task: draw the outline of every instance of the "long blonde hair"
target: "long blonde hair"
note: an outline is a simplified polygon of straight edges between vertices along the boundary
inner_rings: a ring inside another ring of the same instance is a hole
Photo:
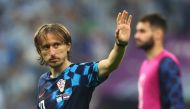
[[[44,38],[46,37],[48,33],[52,33],[56,35],[55,36],[59,37],[64,43],[68,45],[71,44],[71,36],[69,32],[65,26],[61,24],[45,24],[38,28],[34,36],[34,43],[37,51],[40,56],[38,60],[39,60],[41,65],[45,65],[44,64],[46,65],[46,63],[42,57],[41,54],[40,45],[41,47],[40,37],[44,37]],[[68,60],[70,60],[70,52],[68,52],[67,55]]]

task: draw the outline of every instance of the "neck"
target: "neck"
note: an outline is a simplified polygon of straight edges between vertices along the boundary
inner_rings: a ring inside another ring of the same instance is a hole
[[[159,45],[160,46],[156,45],[154,46],[150,49],[146,51],[146,54],[148,59],[152,59],[161,53],[164,49],[162,45],[161,46]]]
[[[50,76],[51,78],[55,78],[59,76],[71,63],[70,61],[66,60],[63,64],[57,67],[52,67],[50,68],[51,74]]]

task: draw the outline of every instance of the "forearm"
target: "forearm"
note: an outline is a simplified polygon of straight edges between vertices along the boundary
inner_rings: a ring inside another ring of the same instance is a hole
[[[110,53],[107,59],[106,59],[108,63],[108,67],[111,68],[113,68],[113,70],[117,68],[121,62],[126,50],[125,48],[127,47],[125,47],[119,46],[115,44],[114,43],[114,47]]]
[[[114,46],[107,58],[99,62],[99,74],[100,76],[104,75],[106,76],[118,67],[121,62],[126,50],[126,45],[125,47],[123,46],[119,46],[116,44],[114,44]]]

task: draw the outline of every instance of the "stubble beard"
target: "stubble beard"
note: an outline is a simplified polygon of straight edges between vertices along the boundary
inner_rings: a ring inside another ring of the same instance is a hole
[[[155,44],[152,36],[149,40],[141,45],[138,45],[138,48],[145,50],[143,51],[148,51],[153,48],[154,44]]]

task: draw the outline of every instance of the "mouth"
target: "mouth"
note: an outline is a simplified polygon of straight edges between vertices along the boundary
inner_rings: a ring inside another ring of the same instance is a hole
[[[136,39],[135,41],[136,43],[136,47],[140,48],[143,44],[141,41],[141,40]]]
[[[60,59],[56,58],[53,58],[49,59],[49,62],[56,62]]]

